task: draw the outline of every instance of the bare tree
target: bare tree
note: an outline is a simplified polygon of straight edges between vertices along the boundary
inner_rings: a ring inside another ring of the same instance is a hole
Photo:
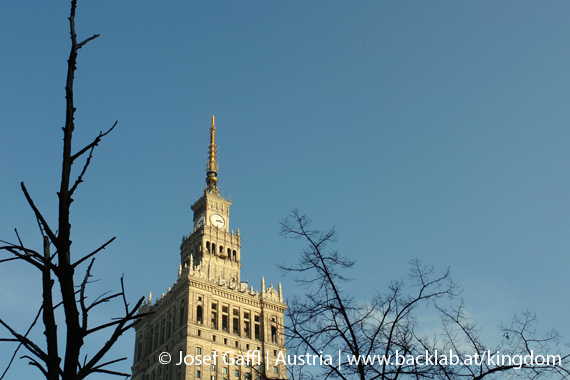
[[[73,261],[71,251],[71,235],[70,210],[74,194],[80,184],[91,162],[94,150],[105,136],[112,131],[117,123],[105,132],[100,132],[91,143],[72,154],[72,138],[75,127],[74,118],[75,109],[73,88],[78,52],[84,45],[100,36],[96,34],[82,41],[77,40],[75,26],[76,0],[72,0],[69,21],[71,40],[71,50],[69,56],[65,91],[66,105],[61,183],[58,195],[58,222],[56,230],[48,223],[34,202],[23,182],[21,184],[22,191],[35,216],[42,239],[43,250],[35,250],[23,244],[16,229],[17,244],[3,241],[0,250],[9,254],[8,258],[0,258],[0,264],[15,260],[25,262],[38,270],[42,280],[42,302],[37,315],[29,329],[25,333],[15,330],[4,319],[0,319],[0,323],[9,334],[9,338],[0,338],[0,341],[18,343],[12,359],[0,379],[5,376],[20,348],[24,347],[28,353],[22,357],[29,360],[29,364],[38,368],[47,379],[52,380],[60,379],[73,380],[83,379],[94,373],[102,373],[125,376],[130,375],[108,369],[108,365],[127,359],[121,358],[104,361],[105,356],[123,333],[135,325],[140,315],[136,314],[143,297],[131,308],[127,302],[121,277],[121,291],[114,293],[106,293],[89,302],[86,295],[86,287],[90,281],[95,255],[109,245],[115,238],[109,240],[93,251]],[[111,319],[108,323],[90,326],[89,313],[96,307],[114,299],[121,299],[124,307],[120,317]],[[109,331],[107,342],[95,352],[92,357],[82,356],[82,349],[87,338],[103,331]],[[44,327],[45,342],[32,341],[28,335],[41,316]],[[77,177],[72,180],[72,168],[79,158],[84,159],[83,165]],[[57,324],[65,328],[65,342],[58,341]],[[82,263],[88,266],[79,280],[75,277],[76,271]],[[58,323],[55,312],[58,307],[62,307],[65,320]],[[53,289],[57,281],[60,289]]]
[[[344,275],[355,263],[327,246],[336,241],[336,230],[321,231],[311,229],[311,219],[295,210],[290,217],[281,222],[281,231],[284,236],[302,240],[307,243],[296,266],[280,266],[284,272],[297,274],[296,281],[306,289],[305,295],[288,300],[289,307],[286,313],[289,324],[285,326],[290,356],[303,357],[306,363],[309,355],[316,355],[311,359],[322,368],[317,374],[302,370],[304,366],[289,365],[291,378],[332,378],[370,380],[377,379],[480,379],[493,376],[534,378],[553,375],[557,378],[569,378],[569,356],[552,351],[558,343],[558,335],[554,330],[539,340],[531,327],[535,317],[526,312],[521,319],[516,316],[511,326],[502,326],[503,338],[499,346],[490,348],[481,341],[476,324],[470,321],[464,310],[460,287],[451,279],[449,269],[439,274],[416,259],[410,261],[411,269],[409,279],[414,289],[409,295],[403,281],[391,281],[386,292],[378,292],[370,302],[364,302],[347,293],[343,287],[349,279]],[[441,332],[429,337],[418,334],[420,328],[416,313],[426,307],[441,315]],[[550,366],[528,358],[531,354],[556,362]],[[546,358],[547,353],[554,357]]]

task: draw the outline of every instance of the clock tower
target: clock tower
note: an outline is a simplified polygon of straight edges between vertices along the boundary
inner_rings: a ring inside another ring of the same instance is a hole
[[[220,380],[269,379],[287,379],[287,372],[283,359],[286,353],[284,336],[283,315],[286,308],[280,284],[276,290],[271,284],[268,288],[261,276],[261,291],[255,291],[253,286],[241,280],[241,238],[239,229],[234,233],[229,224],[231,202],[220,195],[218,187],[218,169],[215,120],[212,115],[206,172],[206,187],[200,199],[192,206],[193,220],[189,236],[183,236],[180,253],[180,263],[177,280],[167,292],[153,302],[152,294],[141,307],[140,313],[151,313],[135,326],[136,338],[132,380],[180,380],[201,379]],[[188,358],[178,366],[180,358]]]
[[[217,277],[220,282],[227,283],[234,287],[240,283],[240,273],[241,263],[240,256],[241,240],[238,229],[236,235],[229,227],[230,206],[232,202],[223,198],[219,193],[217,173],[218,173],[217,148],[215,137],[216,128],[214,116],[212,116],[212,124],[210,130],[210,142],[208,153],[206,188],[203,195],[191,208],[194,212],[193,221],[193,233],[183,241],[181,248],[181,263],[183,267],[189,267],[198,266],[203,267],[207,265],[211,274]]]

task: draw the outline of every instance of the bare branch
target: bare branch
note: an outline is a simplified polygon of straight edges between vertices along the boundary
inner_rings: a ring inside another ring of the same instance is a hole
[[[30,362],[29,364],[38,368],[43,374],[46,378],[49,378],[47,370],[36,360],[33,358],[27,355],[25,355],[20,358],[25,358],[30,360]]]
[[[115,240],[116,237],[113,237],[108,241],[94,251],[87,255],[82,258],[73,264],[72,265],[73,268],[77,267],[79,265],[86,260],[90,258],[96,254],[100,251],[106,248],[107,244],[108,245]]]
[[[4,259],[0,260],[0,263],[7,262],[9,261],[21,259],[18,257],[11,257],[13,258]]]
[[[108,370],[102,369],[98,369],[96,370],[92,370],[91,373],[101,373],[113,375],[129,377],[131,376],[131,374]]]
[[[121,292],[125,309],[125,315],[127,315],[129,314],[128,305],[126,298],[124,284],[124,275],[123,273],[120,280],[121,282],[121,287],[122,291]]]
[[[94,148],[94,145],[91,149],[88,157],[80,174],[74,184],[70,190],[70,195],[72,195],[75,191],[79,184],[83,182],[83,180],[82,179],[90,163],[92,156]]]
[[[22,183],[21,181],[21,187],[27,200],[29,204],[32,208],[34,212],[36,217],[41,223],[48,236],[52,242],[56,242],[56,237],[40,212],[35,205],[26,188],[23,181]]]
[[[100,298],[98,297],[87,309],[88,311],[100,304],[107,302],[113,299],[121,296],[121,293],[116,293],[109,296]],[[111,292],[107,292],[103,294],[107,294]]]
[[[118,122],[119,121],[116,121],[111,128],[104,133],[101,131],[100,133],[93,141],[71,157],[72,163],[76,159],[82,155],[87,151],[91,149],[92,150],[96,145],[97,147],[102,138],[108,134],[114,129]]]
[[[91,276],[91,270],[95,259],[93,258],[90,263],[88,267],[83,281],[80,287],[80,292],[79,301],[81,309],[82,315],[82,330],[87,330],[88,316],[88,310],[85,304],[85,290],[88,280]]]
[[[0,324],[4,326],[16,339],[20,342],[32,353],[38,357],[38,358],[47,363],[49,359],[47,354],[42,350],[34,343],[26,337],[19,334],[1,319],[0,320]]]
[[[14,229],[19,242],[22,247],[24,246],[16,228]]]
[[[14,255],[16,259],[20,259],[25,261],[31,264],[40,270],[43,270],[44,266],[43,262],[43,258],[36,252],[23,247],[13,246],[1,246],[0,250],[6,250]],[[1,261],[10,261],[10,259],[6,259]],[[24,254],[17,251],[20,250],[24,252]]]
[[[107,342],[83,368],[79,371],[78,376],[81,378],[85,377],[87,374],[92,373],[97,364],[111,348],[122,334],[140,321],[141,315],[137,315],[137,311],[144,300],[142,296],[133,309],[127,313],[124,317],[116,321],[98,327],[87,332],[86,335],[104,328],[110,327],[114,324],[116,324],[115,329]],[[127,325],[127,322],[131,321],[136,320],[132,323]]]
[[[77,50],[78,50],[84,45],[90,41],[95,39],[96,38],[97,38],[101,35],[97,34],[94,34],[94,35],[81,42],[77,44]]]

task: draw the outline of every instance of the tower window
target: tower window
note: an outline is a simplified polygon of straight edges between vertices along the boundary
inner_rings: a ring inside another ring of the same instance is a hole
[[[233,317],[233,333],[235,334],[239,334],[239,322],[238,318]]]
[[[159,331],[159,327],[157,323],[157,327],[156,325],[155,330],[153,344],[153,350],[157,348],[158,346]]]
[[[245,312],[247,313],[244,313],[244,334],[247,338],[251,338],[250,328],[249,313]]]
[[[147,355],[151,353],[152,349],[152,328],[151,331],[146,333],[145,336],[145,351],[144,355]]]
[[[203,310],[202,306],[198,305],[197,308],[197,315],[196,319],[198,323],[202,324],[203,320]]]
[[[222,329],[225,331],[229,330],[228,329],[228,316],[225,314],[223,314],[222,317]]]
[[[239,335],[239,310],[237,309],[233,309],[233,333]]]
[[[209,252],[210,252],[210,242],[207,241],[206,244],[206,251]]]
[[[229,329],[229,322],[228,309],[228,305],[222,305],[222,328],[224,331],[228,331]]]
[[[160,335],[160,341],[159,339],[160,344],[163,344],[165,340],[165,321],[164,318],[161,322]]]
[[[218,328],[217,319],[217,303],[213,302],[212,304],[211,323],[213,328],[216,329]]]
[[[140,359],[142,357],[143,353],[143,342],[142,338],[140,339],[139,339],[137,351],[137,359]]]
[[[261,340],[261,335],[260,322],[260,318],[257,314],[254,318],[254,329],[255,339],[257,340]]]
[[[179,326],[181,326],[185,323],[184,316],[185,316],[184,311],[184,306],[182,305],[180,306],[179,317]]]
[[[169,313],[167,321],[166,338],[170,338],[171,334],[172,319],[172,315],[173,314]]]

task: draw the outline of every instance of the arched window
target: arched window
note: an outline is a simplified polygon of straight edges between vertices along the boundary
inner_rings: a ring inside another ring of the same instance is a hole
[[[203,318],[203,310],[202,306],[198,305],[197,308],[196,315],[197,313],[197,322],[201,324],[202,324]]]
[[[232,259],[231,254],[231,250],[229,247],[227,250],[227,255],[229,260],[230,260]]]
[[[207,240],[206,245],[206,251],[209,252],[210,250],[210,244]]]
[[[214,255],[216,252],[216,245],[213,243],[212,242],[211,249],[212,247],[211,251]]]
[[[236,251],[234,249],[233,252],[233,261],[236,261],[237,259],[236,255]]]

